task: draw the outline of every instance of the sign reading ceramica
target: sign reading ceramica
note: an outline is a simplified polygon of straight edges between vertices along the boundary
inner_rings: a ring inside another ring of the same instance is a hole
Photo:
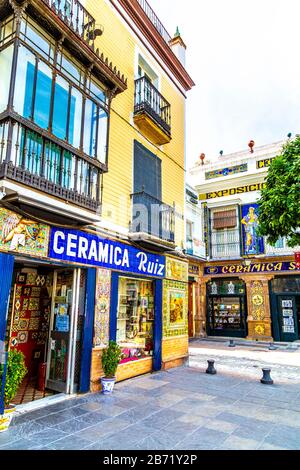
[[[0,251],[9,251],[41,257],[47,257],[48,253],[48,247],[50,228],[49,226],[35,222],[2,207],[0,210]]]
[[[248,192],[258,191],[264,188],[265,187],[265,183],[258,183],[254,184],[233,188],[217,191],[212,192],[205,194],[200,194],[198,198],[202,200],[207,199],[211,199],[215,198],[228,196],[233,195],[240,194]]]
[[[126,244],[102,238],[96,234],[61,228],[52,228],[50,239],[49,257],[58,260],[84,264],[90,266],[108,268],[116,270],[163,278],[165,274],[165,257],[144,252]]]
[[[235,274],[254,273],[271,272],[292,271],[296,271],[296,262],[276,262],[274,263],[254,263],[249,266],[239,265],[212,266],[204,268],[204,275],[214,275]]]

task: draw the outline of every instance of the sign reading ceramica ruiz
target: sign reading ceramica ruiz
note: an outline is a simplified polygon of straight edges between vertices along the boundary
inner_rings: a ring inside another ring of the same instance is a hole
[[[262,273],[288,271],[296,271],[296,262],[276,262],[274,263],[254,263],[249,266],[239,265],[210,266],[204,268],[204,275],[218,275],[233,274]]]
[[[165,276],[165,260],[164,256],[156,255],[140,251],[132,246],[107,239],[102,238],[98,235],[74,230],[59,228],[53,228],[51,231],[50,240],[49,257],[58,260],[84,264],[88,266],[108,268],[115,270],[128,272],[162,278]]]
[[[0,210],[0,251],[14,252],[31,255],[38,257],[47,257],[48,253],[48,247],[50,228],[49,226],[35,222],[2,207]]]
[[[199,197],[200,200],[211,199],[215,198],[228,196],[233,195],[240,194],[248,192],[258,191],[264,188],[265,187],[265,183],[257,183],[249,185],[243,186],[242,186],[235,188],[226,189],[218,191],[211,192],[206,194],[200,194]]]

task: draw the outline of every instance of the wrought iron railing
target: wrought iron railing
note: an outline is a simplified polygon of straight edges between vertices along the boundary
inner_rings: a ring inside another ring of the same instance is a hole
[[[172,39],[170,35],[149,4],[146,0],[137,0],[139,4],[151,22],[164,40],[168,45]]]
[[[240,257],[241,253],[240,244],[240,233],[238,229],[233,230],[221,230],[215,231],[211,233],[211,258],[216,259],[225,258]]]
[[[145,112],[158,124],[162,127],[165,132],[169,135],[171,134],[171,107],[168,102],[155,87],[147,77],[141,77],[135,81],[135,100],[134,113],[139,114]]]
[[[82,5],[78,0],[43,0],[43,2],[49,6],[60,17],[82,40],[86,41],[89,45],[93,45],[95,37],[94,33],[96,24],[95,25],[95,20]]]
[[[99,169],[89,162],[67,150],[22,124],[9,120],[0,122],[0,178],[8,178],[16,181],[91,210],[97,211],[99,207]]]
[[[159,238],[162,240],[170,242],[174,242],[175,238],[175,209],[143,191],[131,194],[132,202],[132,221],[130,225],[130,232],[135,233],[145,233]]]

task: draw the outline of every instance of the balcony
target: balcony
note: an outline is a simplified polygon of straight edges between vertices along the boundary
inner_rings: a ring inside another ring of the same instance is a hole
[[[232,230],[222,230],[216,231],[211,233],[211,259],[232,259],[241,257],[240,237],[240,233],[238,229]]]
[[[144,135],[156,145],[162,145],[171,142],[171,109],[170,105],[167,101],[154,86],[149,79],[143,77],[135,80],[135,92],[134,115],[134,121]]]
[[[149,248],[151,246],[163,251],[168,249],[173,250],[175,246],[175,209],[143,191],[131,195],[132,203],[132,221],[129,230],[131,239]]]
[[[99,187],[100,171],[97,164],[93,164],[92,159],[87,160],[76,155],[56,143],[34,131],[25,125],[9,119],[0,123],[0,180],[9,180],[55,197],[57,206],[57,198],[93,212],[97,212],[100,206],[99,193]],[[24,194],[24,188],[19,192]]]
[[[148,18],[151,22],[160,35],[169,46],[172,39],[170,35],[165,28],[149,4],[146,0],[137,0],[139,4]]]

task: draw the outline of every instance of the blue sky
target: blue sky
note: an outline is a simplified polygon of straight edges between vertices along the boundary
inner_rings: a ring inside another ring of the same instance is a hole
[[[300,37],[299,30],[300,0],[252,0],[248,2],[243,0],[148,0],[172,36],[178,24],[187,48],[187,68],[196,83],[196,87],[188,94],[187,113],[187,162],[190,167],[203,151],[210,159],[216,158],[222,149],[224,154],[245,149],[250,139],[261,145],[285,139],[288,133],[300,133],[300,64],[299,53]]]

